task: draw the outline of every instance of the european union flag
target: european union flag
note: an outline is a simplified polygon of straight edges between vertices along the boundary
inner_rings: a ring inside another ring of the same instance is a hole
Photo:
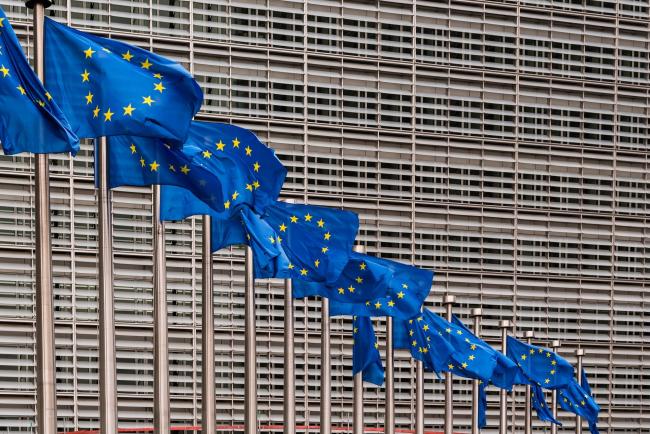
[[[573,367],[564,359],[555,353],[547,349],[521,342],[510,336],[507,337],[507,356],[519,366],[521,375],[518,375],[517,384],[536,384],[547,389],[557,389],[565,386],[573,380]]]
[[[531,387],[531,405],[535,410],[537,415],[540,420],[553,423],[557,425],[562,425],[559,421],[554,418],[551,410],[547,405],[546,401],[542,387],[534,383]]]
[[[581,387],[587,396],[594,402],[590,405],[595,409],[596,416],[591,418],[592,419],[589,423],[589,427],[591,434],[599,434],[597,426],[597,420],[600,409],[599,405],[596,403],[587,378],[586,372],[583,367],[581,374]]]
[[[378,348],[379,348],[371,319],[367,317],[354,317],[353,322],[353,376],[362,371],[362,377],[364,381],[372,383],[380,387],[383,383],[385,374]]]
[[[597,424],[598,414],[600,409],[588,392],[573,379],[566,385],[558,390],[558,401],[561,408],[567,411],[577,415],[588,421],[590,430],[592,434],[598,434]]]
[[[395,318],[393,324],[394,349],[405,349],[409,350],[413,358],[422,362],[425,370],[439,374],[447,369],[448,362],[455,350],[451,344],[438,333],[436,333],[431,325],[422,313],[410,319],[406,320]]]
[[[433,271],[423,269],[382,258],[368,257],[368,263],[373,262],[389,271],[388,289],[381,294],[367,299],[363,302],[339,302],[335,299],[329,308],[332,316],[344,315],[377,317],[388,316],[405,319],[409,319],[420,312],[423,304],[430,291],[434,275]]]
[[[187,136],[191,119],[200,108],[203,96],[200,88],[188,72],[175,62],[140,48],[118,41],[100,37],[79,31],[46,18],[45,23],[45,62],[46,82],[54,98],[70,121],[73,132],[82,138],[119,135],[126,135],[161,138],[177,143],[183,143]]]
[[[274,151],[259,141],[251,131],[234,125],[194,121],[186,142],[180,149],[173,148],[160,139],[139,137],[117,136],[109,138],[109,186],[113,188],[123,185],[146,185],[159,184],[179,186],[191,191],[196,198],[208,205],[217,213],[221,213],[225,219],[235,213],[240,206],[248,206],[262,211],[267,204],[275,201],[281,190],[287,171],[275,155]]]
[[[222,216],[207,204],[199,199],[190,191],[184,188],[170,185],[161,185],[160,216],[162,221],[178,221],[196,215],[210,215],[216,218]],[[240,239],[245,240],[245,233],[241,225],[237,226],[233,225],[233,229],[242,228],[238,231],[240,234]],[[233,241],[231,244],[243,244],[245,241],[238,242]]]
[[[382,296],[387,292],[392,272],[373,257],[363,254],[352,252],[349,260],[338,279],[331,284],[302,281],[296,281],[293,289],[295,298],[302,298],[316,295],[328,298],[332,301],[338,301],[344,303],[364,303],[368,300]]]
[[[478,418],[478,425],[481,429],[487,427],[487,420],[486,416],[487,410],[487,405],[486,384],[481,381],[479,383],[479,395]]]
[[[71,129],[69,122],[29,65],[14,31],[3,10],[0,9],[0,93],[4,109],[0,113],[0,138],[5,155],[12,155],[22,152],[47,153],[69,152],[75,155],[79,149],[79,139]]]

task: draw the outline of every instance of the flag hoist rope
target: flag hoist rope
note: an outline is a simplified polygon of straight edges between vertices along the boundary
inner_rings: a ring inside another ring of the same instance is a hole
[[[55,433],[57,429],[55,349],[54,326],[50,224],[49,175],[49,159],[47,154],[36,154],[34,158],[35,164],[35,274],[36,346],[35,351],[37,400],[36,405],[38,433],[44,434]],[[26,6],[33,9],[34,70],[40,80],[44,82],[44,9],[52,5],[50,0],[31,0],[26,2]]]

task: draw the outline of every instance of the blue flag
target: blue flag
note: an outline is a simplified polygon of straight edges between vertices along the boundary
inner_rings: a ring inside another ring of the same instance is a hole
[[[372,383],[378,386],[382,385],[384,381],[384,370],[378,348],[378,344],[371,319],[367,317],[354,317],[353,322],[353,376],[362,371],[362,376],[364,381]]]
[[[159,139],[138,137],[116,136],[109,138],[109,188],[125,185],[175,185],[191,191],[196,198],[209,206],[224,219],[236,213],[239,207],[247,206],[262,210],[269,203],[273,202],[278,196],[287,171],[270,148],[260,142],[251,131],[229,124],[194,121],[187,140],[180,150],[172,147]]]
[[[534,408],[539,419],[546,422],[550,422],[561,426],[562,425],[559,421],[554,418],[551,410],[547,405],[546,401],[542,387],[534,383],[531,387],[531,406]]]
[[[438,375],[447,369],[447,365],[455,350],[453,346],[439,333],[436,333],[432,326],[422,313],[408,320],[395,319],[393,328],[394,346],[397,349],[408,349],[414,359],[421,361],[425,370],[434,372]]]
[[[573,379],[568,385],[558,389],[558,400],[560,407],[566,411],[573,413],[588,421],[590,430],[592,434],[598,434],[597,424],[598,414],[600,409],[590,394]]]
[[[376,297],[366,298],[364,302],[338,302],[344,300],[334,300],[330,307],[330,314],[334,316],[343,315],[376,317],[389,316],[397,318],[408,319],[419,313],[430,291],[434,275],[433,271],[423,269],[382,258],[368,257],[367,262],[373,262],[376,266],[380,266],[389,271],[388,287],[382,294],[379,290]]]
[[[547,389],[558,389],[563,387],[570,383],[573,379],[573,367],[564,359],[555,353],[547,349],[521,342],[510,336],[507,337],[507,354],[510,359],[517,363],[520,369],[520,374],[517,379],[518,384],[536,384]]]
[[[210,215],[216,218],[222,217],[221,214],[216,211],[207,204],[199,199],[190,191],[184,188],[170,185],[161,185],[160,213],[162,221],[178,221],[196,215]],[[241,242],[234,241],[230,244],[244,244],[245,234],[242,227],[239,231]],[[232,226],[236,229],[241,228],[241,226]]]
[[[45,90],[42,84],[28,63],[12,27],[3,10],[0,10],[0,96],[4,108],[0,112],[0,139],[4,153],[10,156],[21,152],[48,153],[69,152],[75,155],[79,149],[79,138],[72,132],[69,122],[49,93]]]
[[[46,81],[52,95],[68,118],[75,134],[82,138],[122,135],[157,137],[181,144],[186,139],[192,117],[200,109],[203,97],[201,89],[188,72],[175,62],[140,48],[121,42],[85,33],[45,18],[45,63]]]
[[[478,417],[478,425],[481,429],[487,427],[487,419],[486,415],[487,411],[487,405],[486,384],[481,381],[479,384],[479,394]]]

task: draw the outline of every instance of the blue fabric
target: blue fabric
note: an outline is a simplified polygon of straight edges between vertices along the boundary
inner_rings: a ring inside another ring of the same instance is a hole
[[[564,359],[555,353],[547,349],[521,342],[508,335],[507,342],[507,356],[516,363],[520,369],[519,374],[515,380],[519,384],[535,384],[547,389],[558,389],[563,387],[570,383],[573,379],[573,367]]]
[[[259,141],[251,131],[230,124],[201,122],[192,122],[188,139],[180,149],[169,146],[161,139],[126,136],[109,137],[109,188],[125,185],[144,185],[161,184],[182,187],[192,192],[196,199],[210,206],[221,219],[238,214],[239,207],[246,206],[261,210],[276,199],[280,192],[287,170],[276,157],[274,151]],[[189,196],[180,194],[187,201]],[[175,199],[166,197],[166,201]]]
[[[330,315],[335,316],[343,315],[376,317],[387,316],[405,319],[409,319],[418,314],[421,310],[423,304],[430,291],[434,275],[433,271],[421,269],[413,266],[381,258],[369,257],[368,261],[384,268],[389,271],[389,277],[388,288],[376,297],[366,298],[364,302],[340,302],[334,299],[330,306]]]
[[[599,434],[597,426],[597,421],[598,415],[600,408],[593,397],[593,394],[590,387],[587,377],[586,372],[583,367],[581,374],[581,386],[585,393],[593,402],[590,406],[595,407],[595,411],[596,415],[589,420],[589,427],[591,434]]]
[[[600,409],[590,394],[572,378],[571,382],[558,390],[558,400],[560,407],[566,411],[573,413],[588,421],[590,430],[592,434],[598,434],[597,424],[598,414]]]
[[[170,185],[161,185],[160,215],[162,221],[176,221],[197,215],[210,215],[216,218],[221,218],[220,214],[198,198],[190,191],[184,188]],[[242,228],[241,233],[242,240],[245,235]],[[234,241],[230,244],[241,244]]]
[[[380,387],[383,383],[385,374],[378,348],[378,344],[371,319],[367,317],[355,317],[353,321],[353,376],[362,371],[362,377],[364,381],[372,383]]]
[[[0,112],[0,139],[4,153],[10,156],[21,152],[48,153],[70,152],[74,155],[79,151],[79,140],[72,130],[69,122],[55,101],[45,89],[29,64],[12,27],[3,10],[0,8],[0,99],[4,108]]]
[[[329,298],[332,302],[336,301],[344,303],[363,303],[367,300],[379,297],[387,293],[392,272],[374,257],[363,254],[352,252],[349,260],[338,279],[330,284],[319,283],[296,280],[293,289],[294,298],[302,298],[316,295]]]
[[[535,384],[531,386],[531,404],[532,408],[534,408],[539,419],[546,422],[550,422],[561,426],[562,425],[559,421],[554,418],[551,410],[548,406],[545,397],[544,392],[541,386]]]
[[[486,384],[480,381],[479,386],[479,394],[478,417],[478,425],[481,429],[487,427],[487,419],[486,415],[487,411],[487,401],[486,388]]]
[[[180,144],[186,140],[192,117],[200,109],[203,97],[200,87],[186,70],[175,62],[146,50],[115,40],[104,38],[79,31],[46,18],[45,23],[45,80],[52,95],[70,121],[73,131],[81,138],[120,135],[127,135],[162,138]]]

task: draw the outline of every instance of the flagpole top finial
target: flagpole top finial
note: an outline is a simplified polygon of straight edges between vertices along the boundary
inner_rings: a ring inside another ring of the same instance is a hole
[[[511,328],[512,326],[512,322],[509,320],[501,320],[499,324],[500,328]]]
[[[560,345],[560,341],[558,340],[553,340],[551,343],[551,347],[554,348],[558,348],[562,345]]]
[[[42,4],[44,8],[47,8],[53,4],[55,2],[52,0],[29,0],[25,1],[26,8],[32,9],[38,4]]]
[[[585,350],[581,348],[577,348],[579,349],[576,349],[576,356],[581,357],[585,355]]]
[[[366,247],[363,245],[356,245],[353,247],[353,251],[357,253],[365,254],[366,252]]]
[[[471,316],[474,317],[482,316],[482,309],[480,308],[474,308],[472,309],[471,310]]]
[[[456,297],[453,295],[449,294],[445,294],[443,297],[443,304],[454,304],[456,301]]]
[[[530,339],[534,338],[534,331],[530,330],[528,330],[524,332],[524,337],[528,339],[529,337]]]

